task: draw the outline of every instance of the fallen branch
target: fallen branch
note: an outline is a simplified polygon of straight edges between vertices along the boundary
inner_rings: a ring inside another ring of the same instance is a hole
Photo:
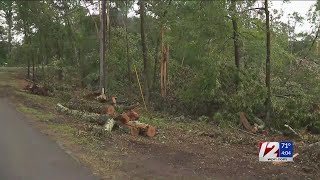
[[[297,133],[294,129],[289,126],[290,125],[285,124],[284,126],[286,127],[296,135],[300,138],[303,139],[301,135]]]

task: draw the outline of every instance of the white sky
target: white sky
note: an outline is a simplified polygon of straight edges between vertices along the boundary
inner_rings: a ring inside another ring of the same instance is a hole
[[[310,7],[316,3],[316,0],[292,0],[288,2],[284,3],[283,2],[282,0],[272,0],[272,3],[271,8],[274,9],[280,10],[281,8],[284,12],[284,16],[280,20],[287,23],[288,21],[288,14],[295,12],[298,12],[301,16],[305,18],[305,19],[301,25],[297,25],[295,31],[296,33],[303,32],[308,32],[308,33],[312,32],[311,25],[306,19],[307,19],[307,14]]]

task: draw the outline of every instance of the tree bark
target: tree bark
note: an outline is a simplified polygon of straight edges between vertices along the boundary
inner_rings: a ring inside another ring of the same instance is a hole
[[[149,91],[150,79],[150,75],[149,70],[150,70],[148,58],[146,42],[145,27],[144,28],[145,22],[145,5],[144,0],[140,0],[139,2],[140,6],[140,16],[141,24],[140,22],[141,28],[141,40],[143,56],[144,68],[144,92],[146,103],[149,103]]]
[[[28,29],[26,28],[28,28],[28,24],[25,22],[23,22],[24,26],[24,38],[25,44],[29,45]],[[28,51],[30,51],[28,47],[27,60],[27,79],[30,79],[30,58],[29,56],[30,52]]]
[[[131,71],[131,66],[132,62],[130,56],[129,48],[128,31],[127,25],[128,21],[127,15],[128,7],[128,1],[126,0],[125,3],[126,12],[124,22],[125,33],[126,47],[127,66],[127,70],[128,86],[128,97],[131,98],[132,96],[132,78],[131,73],[132,69]]]
[[[155,52],[154,57],[154,65],[153,80],[152,84],[153,82],[152,86],[153,90],[156,86],[157,76],[157,65],[159,61],[159,54],[160,40],[160,36],[157,37]]]
[[[111,2],[110,0],[106,0],[106,11],[107,9],[106,18],[106,26],[107,32],[105,40],[106,47],[105,48],[105,76],[106,88],[105,86],[106,92],[108,87],[108,82],[112,79],[107,79],[109,78],[108,73],[108,55],[110,54],[111,48],[111,29],[110,14]]]
[[[35,54],[32,54],[32,81],[35,82]],[[33,53],[34,53],[34,51],[30,51]]]
[[[271,46],[270,27],[270,17],[268,7],[268,0],[265,0],[265,5],[266,23],[266,77],[265,81],[267,90],[266,107],[266,125],[267,123],[270,127],[270,116],[272,103],[271,100],[271,64],[270,60]]]
[[[104,94],[106,86],[105,75],[105,52],[106,48],[105,45],[106,39],[105,35],[106,29],[106,0],[102,0],[101,3],[101,9],[100,26],[100,88],[101,94]]]
[[[238,24],[236,14],[237,13],[236,8],[236,0],[232,0],[231,2],[232,16],[231,21],[232,19],[233,31],[234,49],[235,66],[236,66],[237,70],[236,81],[237,86],[239,82],[240,60],[240,52],[239,37]]]

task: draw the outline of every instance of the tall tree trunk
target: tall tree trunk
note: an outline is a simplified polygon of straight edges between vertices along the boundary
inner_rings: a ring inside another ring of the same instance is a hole
[[[238,24],[236,14],[237,13],[236,6],[236,0],[231,0],[232,17],[233,33],[234,47],[234,51],[235,65],[237,69],[236,80],[236,82],[237,86],[238,86],[240,78],[239,76],[240,66],[240,49],[239,40]]]
[[[104,93],[105,87],[105,50],[105,42],[106,21],[106,0],[102,0],[101,3],[101,10],[100,27],[100,88],[99,86],[101,93]]]
[[[157,77],[157,65],[159,61],[159,56],[160,40],[160,36],[157,37],[155,52],[154,55],[154,64],[153,77],[152,88],[154,89],[156,87]]]
[[[24,28],[24,38],[25,44],[29,45],[28,29],[27,28],[29,27],[27,23],[25,22],[23,22]],[[30,79],[30,56],[29,58],[30,51],[28,46],[27,61],[27,78]]]
[[[271,78],[271,67],[270,58],[271,48],[270,27],[270,17],[268,7],[268,0],[265,0],[265,5],[266,23],[266,77],[265,81],[267,90],[266,107],[266,123],[270,125],[270,116],[272,103],[271,100],[271,82],[270,84]]]
[[[9,3],[10,3],[8,8],[6,12],[5,13],[5,18],[8,25],[8,55],[10,55],[12,46],[12,30],[13,22],[12,15],[13,17],[12,9],[13,1],[9,1]]]
[[[32,59],[32,81],[35,81],[35,56],[38,54],[35,54],[34,50],[30,51],[32,52],[32,57],[31,55]]]
[[[106,16],[106,28],[107,33],[105,39],[105,78],[106,86],[105,88],[107,92],[108,84],[108,83],[111,79],[108,74],[108,65],[107,60],[108,62],[108,56],[111,50],[111,34],[110,11],[111,2],[110,0],[106,0],[106,11],[107,9]]]
[[[110,0],[106,0],[106,7],[107,11],[106,18],[107,29],[108,35],[107,41],[108,51],[110,51],[110,46],[109,46],[111,42],[111,27],[110,16],[111,2]]]
[[[148,58],[146,42],[145,27],[144,28],[145,20],[145,5],[144,0],[140,0],[139,2],[140,6],[140,16],[141,24],[140,22],[141,28],[141,39],[143,56],[144,68],[144,90],[146,103],[149,103],[149,91],[150,79],[150,75],[149,70],[150,70]]]
[[[132,96],[132,83],[131,83],[132,81],[131,70],[132,72],[131,68],[131,64],[132,64],[130,56],[129,47],[128,30],[127,26],[128,20],[127,16],[128,10],[128,0],[126,0],[125,3],[126,13],[124,19],[124,23],[123,21],[125,30],[126,50],[127,66],[127,70],[128,86],[128,97],[131,98]]]

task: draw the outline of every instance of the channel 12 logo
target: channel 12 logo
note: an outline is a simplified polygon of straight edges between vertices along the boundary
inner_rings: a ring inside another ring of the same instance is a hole
[[[294,146],[293,142],[259,142],[259,161],[283,162],[288,161],[293,161],[293,156],[294,150],[293,146]]]

